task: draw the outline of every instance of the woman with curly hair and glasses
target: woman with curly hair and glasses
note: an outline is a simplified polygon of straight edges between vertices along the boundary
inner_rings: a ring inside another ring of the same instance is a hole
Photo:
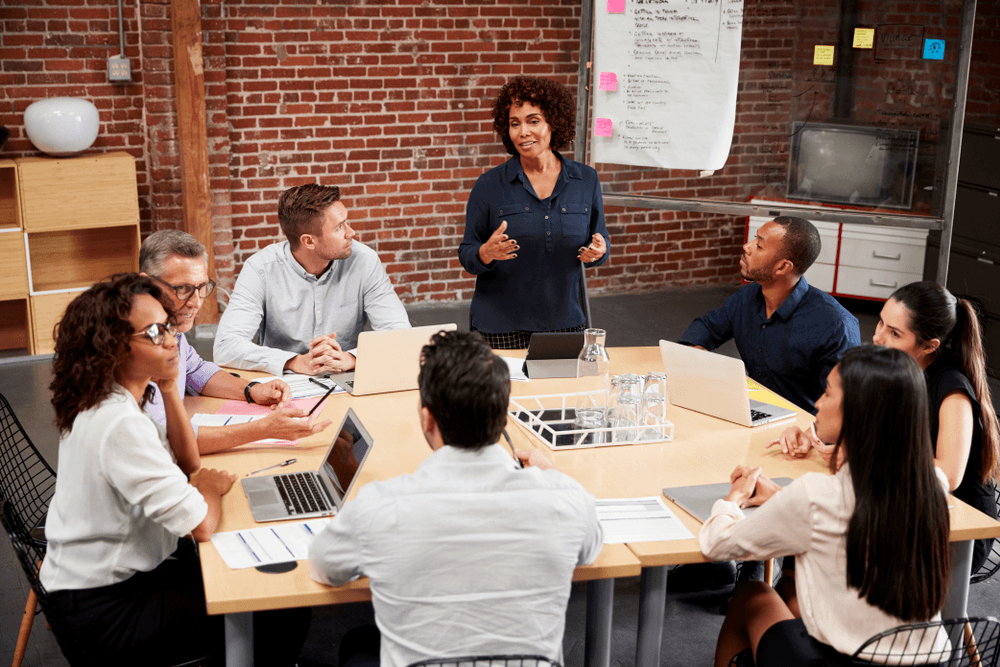
[[[609,245],[598,175],[593,169],[565,158],[558,151],[568,146],[575,136],[576,107],[571,95],[563,85],[546,79],[517,76],[502,87],[493,105],[493,127],[512,158],[479,177],[467,203],[465,233],[458,252],[463,268],[478,277],[470,310],[471,328],[480,332],[491,347],[498,349],[525,349],[533,332],[583,330],[586,321],[579,297],[582,263],[595,267],[607,261]]]
[[[209,539],[220,517],[221,497],[229,491],[236,477],[217,470],[201,469],[196,440],[177,388],[178,348],[170,301],[150,278],[124,273],[94,285],[71,302],[57,328],[51,388],[60,438],[56,488],[46,521],[47,552],[39,576],[72,633],[78,660],[84,664],[175,664],[222,649],[222,622],[207,617],[199,561],[186,534],[201,542]],[[152,381],[163,395],[167,427],[159,426],[141,409],[153,394]],[[293,663],[299,644],[284,663]]]

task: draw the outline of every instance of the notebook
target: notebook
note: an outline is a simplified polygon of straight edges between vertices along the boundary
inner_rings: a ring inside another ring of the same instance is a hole
[[[331,515],[341,508],[370,452],[374,442],[352,409],[348,409],[318,470],[243,478],[241,483],[255,521],[262,522],[281,520],[293,518],[300,519]]]
[[[457,329],[457,324],[450,323],[393,330],[362,332],[359,336],[355,371],[332,375],[328,378],[354,396],[385,393],[418,389],[418,382],[420,353],[424,345],[428,344],[432,335],[441,331],[453,331]]]
[[[724,498],[730,493],[732,486],[730,482],[667,488],[663,488],[663,495],[691,515],[703,523],[710,517],[712,508],[716,500]],[[783,488],[789,485],[794,480],[786,477],[772,479],[775,483]],[[744,515],[748,515],[757,509],[756,507],[743,508]]]
[[[662,359],[667,377],[667,386],[671,402],[681,407],[749,427],[794,418],[796,411],[749,399],[747,387],[745,367],[741,360],[710,352],[693,347],[660,340],[660,346]]]

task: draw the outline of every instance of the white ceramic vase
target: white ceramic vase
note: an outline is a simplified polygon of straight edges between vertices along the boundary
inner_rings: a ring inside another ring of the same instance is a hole
[[[24,123],[29,140],[42,152],[55,156],[71,156],[87,149],[92,145],[98,135],[100,123],[98,110],[93,103],[85,99],[66,97],[55,97],[34,102],[24,111]]]

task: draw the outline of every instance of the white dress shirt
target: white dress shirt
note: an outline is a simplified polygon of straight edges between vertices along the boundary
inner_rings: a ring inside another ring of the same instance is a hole
[[[811,636],[844,654],[851,655],[872,636],[906,623],[869,604],[847,585],[846,531],[855,506],[855,498],[848,466],[844,465],[835,475],[807,473],[777,493],[747,518],[736,503],[720,500],[714,504],[711,517],[703,525],[698,539],[704,556],[716,560],[759,560],[788,555],[795,555],[796,594],[804,625]],[[929,641],[922,651],[946,649],[949,645],[944,634]],[[916,648],[900,642],[891,652]],[[938,613],[933,620],[941,619]]]
[[[495,444],[475,452],[445,445],[424,461],[414,474],[364,485],[310,545],[310,570],[317,581],[339,585],[364,575],[369,577],[377,623],[382,633],[381,660],[382,667],[402,667],[423,659],[481,654],[540,654],[561,661],[566,608],[575,566],[592,562],[602,549],[603,533],[596,515],[594,498],[573,479],[555,470],[518,469],[506,449]]]
[[[294,258],[286,241],[265,247],[246,260],[219,324],[214,346],[214,360],[218,365],[262,371],[280,376],[288,360],[309,350],[309,342],[318,336],[336,333],[338,342],[345,351],[356,351],[358,337],[368,320],[374,330],[410,328],[409,319],[376,253],[356,240],[349,258],[332,261],[330,267],[318,278],[304,269]],[[256,336],[260,345],[251,342]]]
[[[141,410],[132,395],[116,384],[114,393],[98,405],[77,415],[70,431],[60,439],[56,487],[46,519],[47,552],[39,575],[47,590],[87,589],[114,584],[128,579],[138,571],[152,571],[177,548],[177,538],[191,532],[207,516],[208,506],[174,461],[163,429]]]

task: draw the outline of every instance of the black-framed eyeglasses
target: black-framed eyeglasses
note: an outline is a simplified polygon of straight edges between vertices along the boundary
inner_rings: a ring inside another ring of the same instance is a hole
[[[180,301],[187,301],[196,293],[203,299],[208,297],[214,290],[216,286],[215,281],[211,280],[196,286],[192,285],[173,285],[156,276],[150,276],[155,280],[172,289]]]
[[[164,341],[166,332],[173,336],[177,337],[177,325],[171,322],[155,323],[150,325],[143,330],[131,335],[134,337],[146,335],[154,345],[161,345]]]

